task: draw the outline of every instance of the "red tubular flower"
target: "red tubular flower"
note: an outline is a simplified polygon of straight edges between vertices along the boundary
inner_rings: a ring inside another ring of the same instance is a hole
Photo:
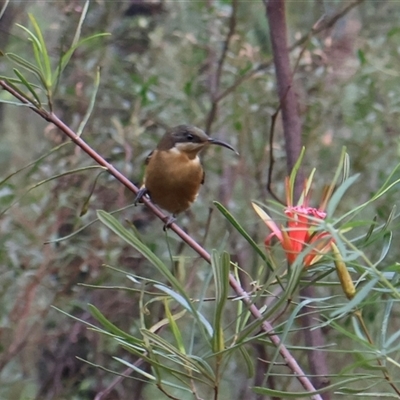
[[[319,220],[324,220],[327,214],[322,210],[314,208],[308,207],[308,186],[306,181],[302,197],[302,204],[295,206],[291,205],[291,196],[288,189],[287,194],[288,205],[284,211],[287,218],[286,226],[279,227],[260,207],[253,203],[253,207],[257,213],[266,224],[272,232],[265,240],[265,246],[269,249],[271,238],[275,236],[280,242],[282,247],[286,254],[289,265],[293,264],[297,258],[307,247],[311,250],[304,256],[303,264],[306,269],[311,266],[321,259],[323,255],[329,252],[333,239],[329,233],[325,231],[319,231],[317,227]],[[289,187],[287,179],[287,188]]]
[[[325,219],[326,213],[320,210],[309,207],[297,206],[286,208],[285,213],[288,216],[287,227],[282,230],[283,236],[282,246],[286,253],[289,264],[293,263],[297,257],[306,247],[310,247],[310,252],[304,257],[304,266],[306,268],[314,264],[326,253],[330,251],[330,242],[333,240],[328,232],[317,232],[315,228],[319,220]]]

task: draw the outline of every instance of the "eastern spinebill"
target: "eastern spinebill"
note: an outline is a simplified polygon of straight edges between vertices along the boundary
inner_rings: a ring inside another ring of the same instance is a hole
[[[167,221],[164,228],[168,227],[175,219],[176,215],[188,209],[197,197],[200,187],[204,182],[205,174],[198,155],[206,147],[212,144],[228,148],[238,154],[234,148],[225,142],[211,138],[202,130],[196,127],[188,125],[180,125],[168,130],[161,139],[156,149],[150,153],[145,162],[146,166],[144,176],[143,184],[135,200],[135,206],[147,193],[153,203],[172,214]]]

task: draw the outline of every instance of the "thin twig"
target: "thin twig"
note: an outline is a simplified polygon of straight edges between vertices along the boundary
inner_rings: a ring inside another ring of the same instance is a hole
[[[105,389],[100,392],[97,393],[94,399],[95,400],[101,400],[111,392],[113,388],[123,381],[126,377],[130,375],[133,370],[132,368],[127,368],[126,370],[122,372],[122,374],[116,377]],[[143,360],[139,359],[135,362],[134,366],[139,366]]]
[[[316,35],[329,28],[333,27],[336,22],[343,17],[354,8],[366,0],[357,0],[351,3],[335,14],[328,20],[324,21],[321,21],[321,23],[316,23],[310,31],[295,42],[289,47],[289,51],[293,51],[297,47],[308,41],[312,37]]]
[[[221,55],[218,62],[216,73],[216,90],[218,91],[222,74],[223,67],[229,47],[230,43],[235,31],[237,22],[236,19],[238,4],[238,0],[232,0],[232,10],[229,22],[229,30],[226,37],[223,47]]]
[[[303,36],[289,47],[289,51],[291,52],[311,38],[315,36],[323,31],[332,27],[337,21],[343,17],[350,11],[358,5],[366,0],[357,0],[348,5],[328,19],[324,22],[314,24],[313,28],[309,32]],[[244,82],[251,78],[258,73],[262,72],[268,68],[272,65],[273,61],[274,60],[270,59],[260,64],[255,68],[237,79],[232,85],[227,88],[217,96],[215,100],[218,102],[225,98]]]
[[[232,0],[232,10],[229,22],[229,28],[223,47],[221,54],[219,58],[214,78],[214,84],[211,90],[211,108],[208,114],[207,119],[205,126],[206,133],[209,134],[211,133],[211,127],[214,121],[217,114],[219,99],[218,95],[222,73],[223,66],[224,64],[231,40],[234,34],[236,27],[236,16],[237,12],[238,0]]]

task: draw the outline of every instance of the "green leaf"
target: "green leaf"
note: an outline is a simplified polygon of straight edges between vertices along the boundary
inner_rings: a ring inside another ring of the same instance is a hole
[[[390,319],[391,312],[394,304],[394,300],[389,298],[385,305],[385,308],[383,312],[382,322],[380,330],[379,342],[379,346],[383,348],[388,347],[386,337],[388,330]]]
[[[44,77],[40,69],[38,68],[33,64],[27,61],[18,55],[11,53],[6,53],[7,58],[8,58],[15,63],[29,71],[35,75],[41,85],[40,88],[46,87]],[[36,85],[30,84],[34,87]],[[9,81],[9,79],[6,80]]]
[[[163,275],[172,286],[174,290],[172,290],[160,285],[159,289],[167,293],[188,310],[195,318],[198,321],[201,328],[205,328],[209,337],[213,334],[212,328],[208,321],[196,310],[188,297],[184,288],[167,267],[153,252],[130,231],[123,227],[120,222],[111,215],[102,210],[98,210],[97,215],[100,221],[121,238],[143,255],[150,263],[154,265],[159,272]]]
[[[390,231],[387,232],[386,231],[383,237],[383,245],[379,259],[373,264],[375,265],[373,266],[378,267],[381,263],[386,257],[390,249],[393,237],[393,233]]]
[[[89,208],[89,203],[92,196],[96,187],[97,182],[101,175],[105,172],[107,171],[103,170],[97,175],[95,179],[91,189],[88,195],[84,201],[80,212],[79,215],[80,217],[84,216],[87,212]]]
[[[40,56],[44,66],[43,73],[46,85],[46,89],[50,90],[52,83],[52,71],[50,59],[48,54],[47,47],[45,42],[39,25],[36,20],[32,14],[28,14],[37,36],[37,40],[33,43],[36,44],[39,52],[40,52]],[[32,33],[31,37],[33,38],[35,37]],[[36,43],[39,42],[39,45]]]
[[[316,170],[316,168],[313,168],[310,174],[307,179],[306,183],[306,187],[303,190],[301,194],[297,203],[299,205],[303,205],[305,202],[305,200],[307,197],[311,188],[313,182],[313,178],[315,174]]]
[[[10,60],[14,62],[20,66],[33,73],[41,80],[43,79],[41,75],[41,71],[33,64],[27,61],[23,58],[16,54],[7,52],[6,55]]]
[[[247,368],[247,374],[248,378],[250,378],[254,376],[255,372],[254,363],[252,358],[247,350],[244,346],[240,346],[239,349],[239,350],[243,357],[245,361]]]
[[[340,220],[346,219],[349,216],[353,214],[354,215],[364,208],[378,199],[386,193],[391,189],[396,186],[400,183],[400,179],[396,179],[395,181],[391,182],[391,181],[400,168],[400,164],[397,164],[395,168],[391,172],[384,183],[380,188],[369,200],[362,204],[354,208],[345,214],[341,216]]]
[[[326,211],[328,216],[326,217],[331,218],[339,203],[346,191],[353,185],[355,181],[359,178],[360,174],[357,174],[353,176],[344,181],[335,192],[328,203]]]
[[[186,354],[186,352],[182,335],[177,323],[176,322],[175,318],[173,316],[169,307],[168,301],[164,301],[165,314],[169,322],[170,327],[176,342],[179,350],[182,354]]]
[[[169,270],[165,264],[142,242],[130,231],[123,227],[119,221],[110,214],[102,210],[98,210],[97,215],[100,221],[116,234],[118,236],[129,244],[133,247],[147,259],[151,264],[155,266],[160,273],[173,285],[173,287],[179,291],[180,294],[185,293],[184,289],[180,283]],[[185,298],[186,302],[189,299]]]
[[[376,227],[377,223],[377,216],[374,216],[374,217],[366,234],[365,233],[364,241],[367,242],[373,233]]]
[[[85,3],[83,8],[81,14],[78,24],[72,43],[72,47],[76,45],[79,41],[79,40],[81,33],[83,23],[86,17],[90,2],[91,1],[87,0]]]
[[[31,162],[15,171],[11,173],[6,177],[2,180],[0,182],[0,187],[4,184],[14,176],[18,174],[24,170],[34,165],[39,164],[39,163],[50,155],[57,151],[64,146],[73,143],[70,141],[62,143],[61,144],[55,147],[40,157]]]
[[[314,302],[314,299],[305,299],[297,305],[286,322],[285,325],[283,332],[280,336],[280,339],[281,343],[285,343],[287,336],[289,333],[292,327],[295,320],[298,316],[298,314],[304,307],[313,302]],[[273,355],[269,361],[269,366],[265,376],[268,376],[271,372],[271,371],[275,364],[275,362],[279,355],[279,348],[278,346],[275,350]]]
[[[244,229],[228,210],[220,203],[215,200],[213,203],[221,213],[232,225],[243,237],[252,247],[272,271],[274,270],[272,266],[268,260],[265,254],[258,245],[253,239]]]
[[[331,391],[344,385],[353,382],[360,381],[364,379],[371,379],[371,376],[363,377],[359,376],[347,379],[335,383],[318,390],[311,392],[290,392],[278,390],[271,389],[262,387],[253,387],[252,390],[256,393],[264,395],[268,395],[274,397],[291,398],[296,399],[303,398],[308,397],[306,398],[311,398],[316,395]]]
[[[362,289],[357,288],[357,292],[353,299],[346,304],[342,307],[338,308],[330,314],[332,318],[340,315],[344,315],[350,312],[356,308],[370,293],[379,280],[379,277],[374,277],[361,288]]]
[[[400,27],[397,27],[397,26],[393,28],[388,31],[387,35],[389,38],[395,35],[396,35],[400,34]]]
[[[93,90],[88,109],[85,114],[85,115],[78,128],[76,132],[79,137],[81,136],[86,125],[91,115],[94,108],[96,98],[100,82],[100,70],[101,69],[97,68],[95,82],[94,90]]]
[[[14,72],[20,80],[22,84],[26,87],[33,96],[35,98],[36,102],[33,102],[32,105],[39,108],[41,107],[41,103],[40,99],[35,91],[32,86],[19,71],[15,68],[13,70]]]
[[[338,165],[333,178],[329,186],[322,202],[320,205],[320,210],[326,210],[329,199],[330,200],[338,181],[342,170],[343,170],[343,181],[348,180],[349,166],[349,158],[346,152],[346,147],[343,147]]]
[[[46,241],[45,244],[56,243],[67,240],[71,239],[74,236],[78,234],[90,226],[99,221],[99,220],[100,219],[96,218],[86,224],[82,225],[79,229],[77,229],[70,234],[54,239]],[[111,214],[117,214],[127,209],[134,207],[134,204],[130,204],[128,205],[123,207],[115,210],[110,213]]]
[[[81,40],[75,45],[70,48],[61,58],[58,66],[57,67],[55,74],[55,82],[52,83],[54,84],[59,80],[61,75],[65,69],[69,62],[72,56],[78,47],[82,46],[85,43],[92,41],[92,40],[101,37],[108,36],[111,34],[107,33],[99,33],[90,36]]]
[[[292,202],[294,201],[293,196],[294,192],[294,188],[296,177],[301,166],[302,161],[305,153],[305,147],[302,147],[302,149],[297,161],[296,162],[291,172],[289,179],[289,191],[286,195],[291,197],[289,197],[287,206],[291,206],[295,203]]]
[[[212,253],[211,263],[214,279],[216,295],[216,303],[214,317],[214,321],[213,350],[215,352],[219,352],[224,350],[225,346],[223,327],[222,325],[223,319],[224,309],[227,299],[229,287],[229,282],[230,260],[229,254],[225,252],[220,256],[215,249]]]
[[[130,368],[140,375],[144,376],[147,379],[156,381],[156,377],[155,376],[144,371],[133,364],[118,357],[113,356],[112,358],[126,366]]]
[[[361,65],[365,65],[367,61],[366,59],[365,52],[363,50],[359,49],[357,51],[357,55],[360,63]]]
[[[19,24],[15,24],[17,26],[23,30],[28,34],[29,38],[32,42],[33,48],[37,53],[35,55],[36,61],[39,66],[39,68],[42,72],[42,62],[41,57],[37,57],[41,52],[42,51],[40,41],[31,30],[24,26]]]
[[[389,226],[396,217],[396,212],[397,208],[396,204],[394,204],[388,217],[386,221],[381,230],[382,231],[383,231],[387,230]]]
[[[159,355],[183,367],[187,370],[198,373],[203,374],[198,379],[204,382],[204,378],[211,380],[213,380],[213,374],[210,375],[208,371],[209,368],[203,368],[203,363],[199,363],[194,359],[190,356],[188,356],[181,352],[174,346],[165,339],[154,333],[144,329],[141,330],[143,335],[148,339],[152,346],[152,353],[155,355]],[[195,378],[194,376],[180,371],[175,370],[175,373],[185,376],[189,378]],[[163,369],[167,368],[167,364],[166,366],[165,363],[160,364],[160,368]],[[172,356],[168,358],[168,354]]]
[[[189,312],[189,313],[195,317],[207,331],[209,337],[213,337],[213,328],[207,320],[201,313],[194,309],[191,302],[179,294],[167,287],[162,285],[157,284],[153,286],[166,293],[170,296]]]
[[[66,176],[73,174],[82,172],[93,169],[104,169],[104,167],[97,165],[92,165],[94,166],[89,166],[78,168],[73,170],[67,171],[63,173],[55,175],[51,177],[41,181],[31,186],[15,201],[9,206],[4,209],[0,212],[0,216],[2,215],[16,204],[30,192],[36,188],[42,185],[57,179],[61,177]]]
[[[133,343],[137,345],[143,346],[143,341],[133,336],[128,334],[124,331],[119,328],[112,323],[92,304],[88,304],[88,307],[91,314],[97,321],[101,323],[104,328],[110,333],[114,335],[118,336]]]

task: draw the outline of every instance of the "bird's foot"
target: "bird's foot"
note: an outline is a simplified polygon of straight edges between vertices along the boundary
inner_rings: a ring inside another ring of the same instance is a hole
[[[138,192],[136,197],[134,201],[134,204],[136,207],[139,202],[140,202],[144,195],[148,194],[148,191],[146,187],[142,187]]]
[[[175,222],[176,220],[176,218],[174,214],[170,215],[170,216],[166,218],[166,221],[163,227],[163,231],[166,231],[169,227],[170,229],[171,224]]]

